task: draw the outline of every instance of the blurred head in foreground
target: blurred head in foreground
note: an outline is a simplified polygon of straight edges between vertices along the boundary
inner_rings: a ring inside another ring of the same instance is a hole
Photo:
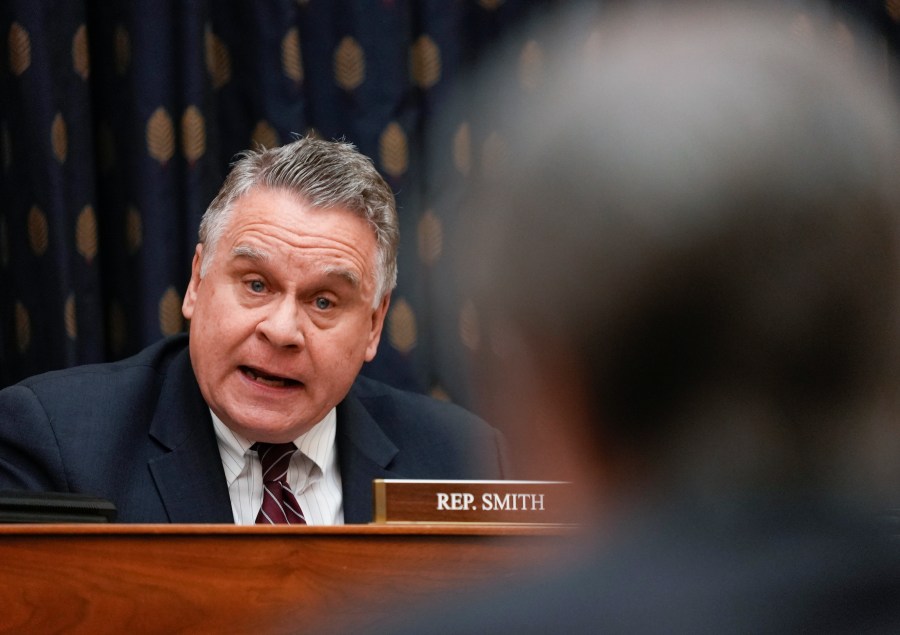
[[[563,35],[545,49],[564,52],[548,63],[539,96],[527,105],[504,104],[514,112],[506,169],[483,190],[475,206],[477,244],[466,275],[491,343],[480,361],[488,416],[514,434],[518,427],[538,442],[535,475],[554,461],[564,476],[584,480],[581,470],[588,469],[593,496],[602,505],[636,496],[711,500],[776,491],[790,495],[869,496],[900,491],[900,410],[897,403],[900,314],[900,120],[891,91],[866,58],[866,40],[858,40],[854,56],[838,45],[833,24],[807,19],[800,30],[796,16],[702,7],[604,16],[588,40]]]
[[[836,44],[834,23],[805,19],[799,30],[794,15],[700,6],[677,9],[667,8],[601,17],[588,42],[573,35],[584,29],[588,16],[578,13],[544,50],[560,52],[560,60],[546,62],[545,81],[534,103],[504,103],[509,132],[508,168],[487,185],[471,208],[476,219],[466,276],[486,337],[477,385],[490,401],[485,411],[496,424],[532,443],[533,476],[551,473],[582,482],[594,519],[573,563],[554,553],[555,571],[546,565],[528,582],[504,577],[492,589],[417,616],[405,633],[772,633],[899,632],[900,547],[871,509],[884,511],[900,492],[898,343],[900,339],[900,122],[893,95],[866,60],[863,39],[852,58]]]

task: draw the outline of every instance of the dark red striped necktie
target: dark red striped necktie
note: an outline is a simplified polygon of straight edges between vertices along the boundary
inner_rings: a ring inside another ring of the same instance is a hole
[[[261,462],[264,488],[262,504],[256,519],[256,524],[307,524],[302,511],[287,481],[287,472],[291,457],[297,449],[294,443],[273,444],[257,442],[251,448],[257,451]]]

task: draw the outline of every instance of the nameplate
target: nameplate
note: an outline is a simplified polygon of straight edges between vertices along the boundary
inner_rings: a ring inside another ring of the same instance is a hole
[[[565,482],[549,481],[506,481],[375,479],[374,484],[374,520],[375,524],[410,523],[571,524],[572,520],[571,484]]]

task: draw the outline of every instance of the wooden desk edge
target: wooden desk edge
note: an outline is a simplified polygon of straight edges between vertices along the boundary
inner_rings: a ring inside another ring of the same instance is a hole
[[[223,524],[16,524],[0,525],[0,536],[75,535],[93,536],[178,535],[255,535],[260,536],[283,535],[327,535],[344,536],[412,535],[539,536],[561,536],[577,533],[579,526],[550,524],[530,525],[473,523],[469,524],[448,524],[405,523],[397,524],[340,525],[324,526],[243,526]]]

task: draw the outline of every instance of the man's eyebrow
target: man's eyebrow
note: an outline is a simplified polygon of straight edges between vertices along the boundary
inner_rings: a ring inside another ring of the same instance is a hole
[[[361,280],[357,272],[343,267],[336,267],[326,267],[323,272],[327,276],[335,276],[343,278],[355,287],[359,287],[361,283]]]
[[[245,258],[256,261],[266,262],[270,261],[270,254],[264,250],[254,246],[246,244],[239,244],[232,249],[231,254],[233,258]],[[355,287],[361,286],[361,279],[358,273],[354,270],[338,266],[328,266],[321,271],[325,276],[333,276],[341,278],[345,280]]]
[[[253,246],[244,244],[239,244],[232,249],[231,254],[233,258],[246,258],[257,261],[268,261],[270,258],[269,254],[263,250]]]

